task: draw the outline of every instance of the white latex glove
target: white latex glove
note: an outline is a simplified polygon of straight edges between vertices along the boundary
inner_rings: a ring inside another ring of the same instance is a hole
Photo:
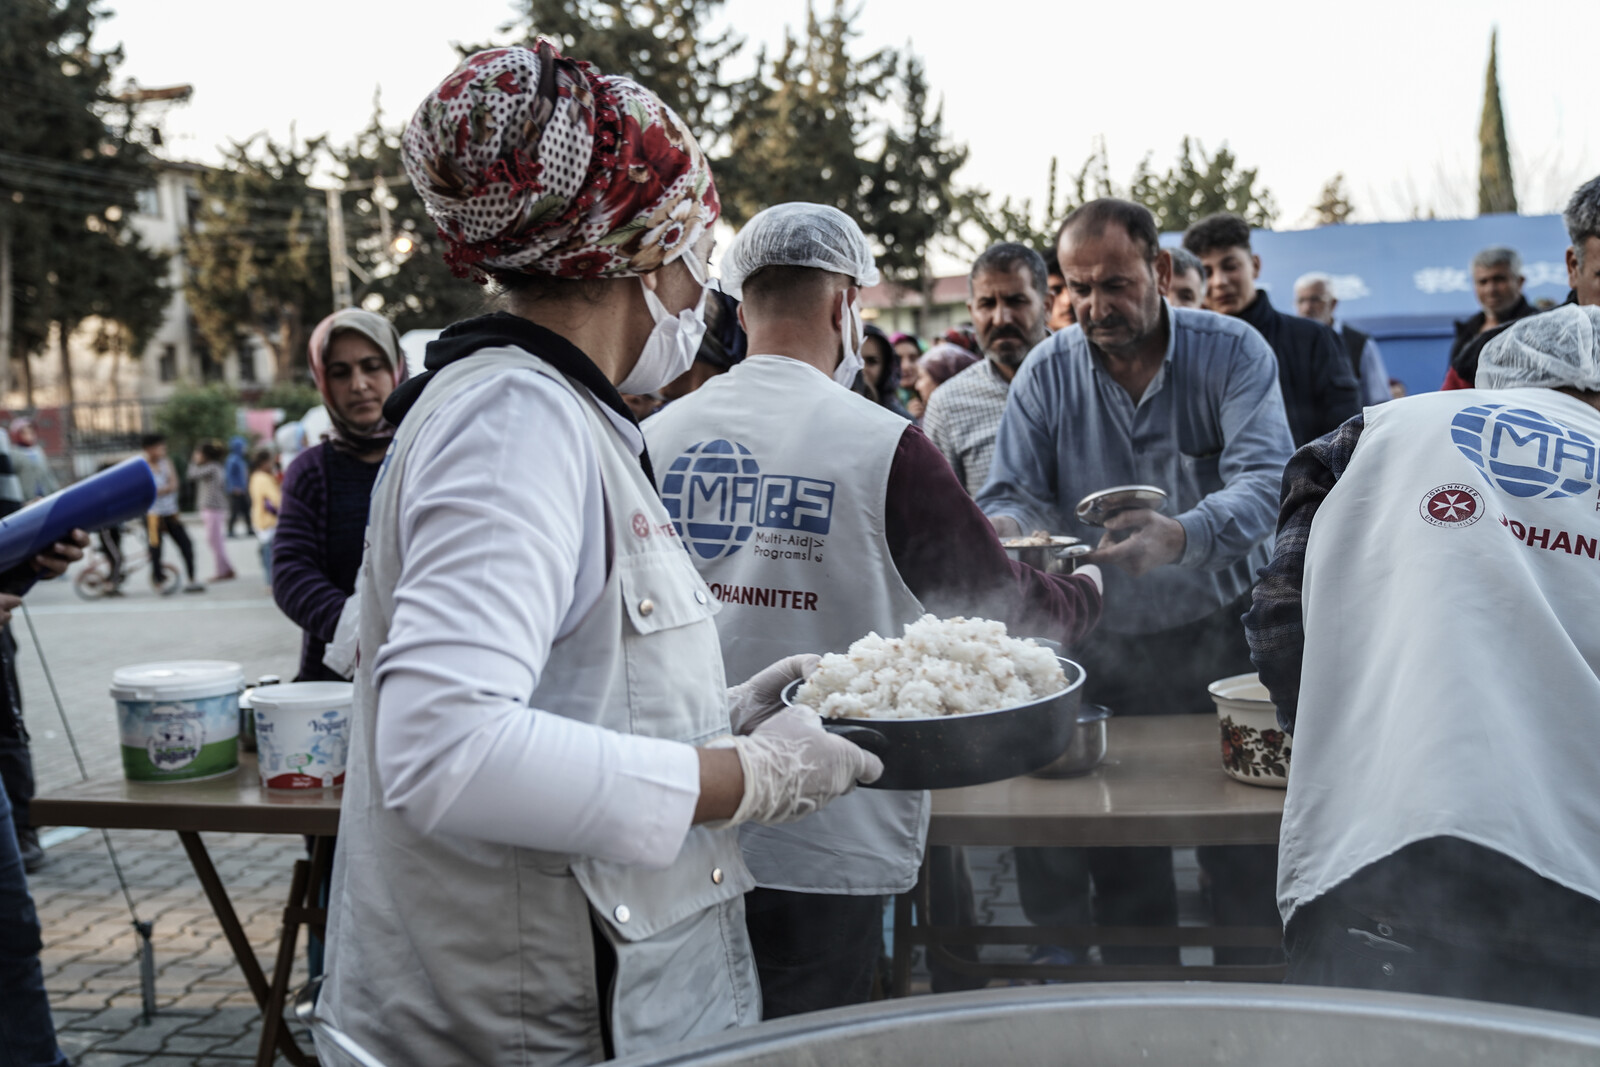
[[[358,576],[356,593],[348,598],[339,618],[333,638],[326,646],[323,660],[323,664],[347,680],[353,677],[356,657],[360,615],[359,605],[361,580]]]
[[[783,709],[781,693],[786,686],[797,679],[809,676],[816,669],[821,657],[814,654],[797,654],[771,664],[743,683],[728,689],[730,730],[736,735],[747,735],[770,717]]]
[[[791,822],[814,812],[852,790],[858,782],[869,783],[880,777],[884,769],[878,757],[822,728],[820,716],[810,708],[788,707],[770,716],[750,735],[731,738],[740,760],[744,778],[744,796],[729,825],[752,821],[765,824]]]
[[[1100,566],[1093,564],[1083,564],[1076,567],[1072,572],[1074,576],[1084,576],[1092,582],[1098,592],[1104,593],[1104,583],[1103,576]]]

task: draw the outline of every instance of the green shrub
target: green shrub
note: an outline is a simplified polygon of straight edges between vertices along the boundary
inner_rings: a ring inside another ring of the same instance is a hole
[[[299,421],[309,409],[323,403],[322,397],[314,385],[303,382],[283,382],[273,386],[262,394],[255,406],[264,409],[278,408],[284,411],[283,422]]]

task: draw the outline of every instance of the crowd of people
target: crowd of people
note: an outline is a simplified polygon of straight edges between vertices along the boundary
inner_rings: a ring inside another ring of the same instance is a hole
[[[1595,781],[1600,755],[1581,739],[1600,694],[1596,497],[1600,459],[1600,177],[1568,204],[1570,300],[1544,312],[1523,301],[1516,253],[1489,248],[1472,263],[1482,313],[1461,325],[1443,391],[1398,403],[1374,340],[1341,320],[1330,277],[1299,278],[1292,315],[1267,298],[1247,222],[1227,213],[1196,221],[1169,250],[1144,206],[1106,197],[1073,210],[1046,251],[1002,241],[975,258],[968,277],[970,323],[926,340],[865,322],[860,296],[880,275],[858,223],[833,207],[791,202],[758,213],[718,258],[716,181],[692,131],[649,89],[539,45],[475,53],[416,110],[402,156],[460,275],[495,284],[503,310],[450,325],[409,380],[393,327],[379,314],[341,309],[315,328],[308,360],[332,426],[276,479],[271,456],[202,444],[189,468],[221,581],[233,524],[259,533],[276,602],[304,633],[299,679],[355,679],[351,750],[332,885],[321,1014],[391,1066],[453,1062],[583,1062],[871,996],[886,896],[910,889],[927,852],[928,793],[865,791],[883,765],[778,695],[826,653],[932,613],[980,615],[1059,642],[1086,671],[1084,699],[1124,715],[1210,714],[1209,681],[1258,669],[1296,743],[1281,845],[1199,849],[1214,924],[1284,927],[1290,981],[1475,996],[1600,1015],[1600,872],[1587,791],[1542,785]],[[1177,894],[1170,848],[1017,849],[1018,893],[1032,923],[1054,927],[1177,925]],[[1039,530],[1094,543],[1073,573],[1042,572],[1008,557],[1002,539]],[[162,490],[151,516],[152,555],[171,537],[197,587],[164,440],[145,448]],[[936,923],[972,922],[971,889],[959,849],[928,855]],[[1166,508],[1119,511],[1092,529],[1074,511],[1088,493],[1130,484],[1161,486]],[[1177,963],[1176,944],[1100,945],[1104,963]],[[1217,947],[1218,964],[1285,961],[1279,949]],[[1036,960],[1083,963],[1088,947],[1039,945]]]

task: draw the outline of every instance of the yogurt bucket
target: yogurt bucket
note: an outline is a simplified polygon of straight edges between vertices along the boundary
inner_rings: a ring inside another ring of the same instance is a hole
[[[267,789],[296,790],[331,788],[343,785],[348,751],[350,713],[353,700],[353,684],[346,682],[301,682],[256,687],[250,695],[255,717],[258,760],[262,786]]]
[[[117,706],[125,778],[137,782],[192,781],[220,776],[238,768],[238,695],[244,684],[241,665],[225,661],[177,661],[125,667],[114,671],[111,692]]]

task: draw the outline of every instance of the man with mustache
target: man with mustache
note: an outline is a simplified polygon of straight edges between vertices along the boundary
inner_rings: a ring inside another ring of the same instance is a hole
[[[1235,214],[1215,214],[1193,224],[1184,232],[1183,247],[1203,262],[1206,280],[1206,305],[1209,310],[1240,319],[1258,331],[1275,352],[1286,413],[1296,447],[1333,430],[1361,411],[1358,384],[1338,337],[1321,323],[1278,312],[1255,282],[1260,272],[1260,257],[1251,252],[1249,223]]]
[[[1155,220],[1147,209],[1127,201],[1101,198],[1072,212],[1058,232],[1058,255],[1079,325],[1053,335],[1032,352],[1014,379],[997,437],[994,464],[977,502],[1003,537],[1038,528],[1100,541],[1087,560],[1105,565],[1105,608],[1100,629],[1069,652],[1088,672],[1085,701],[1107,705],[1120,715],[1214,712],[1206,690],[1211,680],[1252,670],[1240,616],[1249,607],[1253,574],[1268,559],[1281,475],[1293,449],[1272,351],[1258,333],[1237,319],[1171,306],[1160,296],[1171,281],[1171,255],[1159,247]],[[1176,923],[1176,896],[1169,848],[1092,849],[1075,857],[1058,849],[1064,878],[1075,862],[1086,862],[1096,882],[1095,918],[1103,924],[1162,926]],[[1276,923],[1272,849],[1262,858],[1202,850],[1202,861],[1211,875],[1219,924]],[[1128,484],[1157,485],[1168,493],[1165,510],[1126,510],[1108,517],[1104,533],[1077,520],[1074,505],[1091,492]],[[1101,947],[1107,963],[1178,963],[1176,947]]]
[[[984,359],[946,381],[928,401],[922,429],[944,455],[969,494],[975,495],[985,484],[993,457],[995,438],[1011,382],[1025,358],[1046,335],[1046,317],[1051,307],[1045,262],[1036,251],[1016,242],[1002,242],[987,249],[974,263],[970,273],[968,308]]]

